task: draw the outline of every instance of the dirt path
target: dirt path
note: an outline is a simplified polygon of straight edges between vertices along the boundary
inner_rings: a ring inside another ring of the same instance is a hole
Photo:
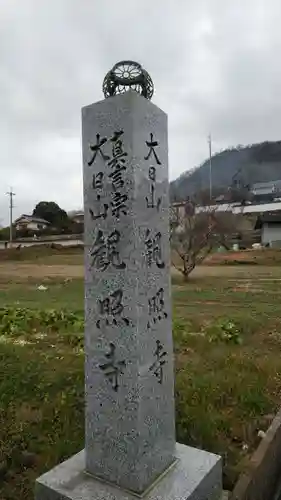
[[[84,276],[84,269],[82,265],[54,265],[34,264],[10,263],[6,263],[0,264],[0,277],[8,277],[21,279],[36,278],[46,278],[48,277],[53,278],[57,277],[68,278],[79,278]]]
[[[81,278],[85,275],[83,265],[56,264],[52,265],[24,263],[5,262],[0,264],[0,278],[11,278],[16,281],[17,277],[19,281],[33,278]],[[217,277],[221,277],[237,279],[261,279],[276,280],[281,279],[281,267],[261,266],[246,266],[198,266],[191,275],[191,280],[200,278]],[[172,274],[176,276],[181,274],[176,269],[172,268]]]

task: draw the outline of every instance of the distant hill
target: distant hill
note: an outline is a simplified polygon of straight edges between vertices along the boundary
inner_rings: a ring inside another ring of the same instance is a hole
[[[239,146],[227,149],[212,156],[212,175],[213,195],[217,196],[226,192],[235,182],[242,185],[279,180],[281,179],[281,141],[266,142],[245,146]],[[170,182],[170,197],[171,201],[182,201],[206,191],[209,189],[209,159],[207,159],[201,165],[186,172],[174,181]]]

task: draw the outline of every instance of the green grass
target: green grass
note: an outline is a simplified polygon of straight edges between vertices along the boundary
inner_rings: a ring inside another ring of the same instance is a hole
[[[179,440],[223,454],[226,458],[224,468],[225,488],[232,487],[236,478],[259,441],[257,434],[259,429],[266,430],[269,423],[268,415],[274,413],[280,404],[281,386],[281,360],[279,355],[281,344],[281,281],[261,281],[256,270],[256,277],[252,276],[248,281],[252,282],[247,291],[240,291],[240,287],[245,287],[245,280],[230,281],[220,278],[206,279],[199,285],[198,280],[185,286],[177,286],[174,292],[174,332],[176,359],[177,429]],[[221,341],[220,324],[235,322],[241,344]]]
[[[273,274],[260,272],[256,266],[244,276],[233,267],[233,276],[222,276],[220,267],[216,276],[197,275],[185,286],[176,279],[173,288],[173,305],[176,384],[176,419],[177,437],[179,441],[222,454],[224,458],[224,479],[226,488],[231,488],[259,440],[257,433],[259,429],[266,430],[280,402],[281,386],[281,280],[281,272],[277,267]],[[83,328],[83,279],[34,279],[8,278],[0,276],[0,308],[9,306],[11,321],[5,331],[0,333],[0,499],[33,500],[34,479],[42,473],[81,449],[84,443],[84,363],[82,346]],[[66,311],[65,319],[54,320],[51,312],[47,318],[45,310]],[[25,451],[34,454],[31,466],[23,459]],[[36,287],[43,282],[48,290],[40,291]],[[75,314],[74,326],[69,317],[70,313]]]
[[[82,311],[84,308],[84,285],[82,279],[73,279],[69,281],[61,281],[57,279],[37,280],[30,280],[25,283],[16,283],[6,284],[0,291],[0,307],[7,305],[11,305],[23,307],[42,308],[71,309],[79,309]],[[38,290],[38,287],[42,284],[48,289],[43,291]]]
[[[5,464],[7,471],[6,475],[0,479],[0,497],[6,500],[18,498],[23,499],[33,499],[33,493],[34,481],[40,472],[67,458],[70,454],[82,447],[84,410],[83,397],[83,354],[77,349],[69,345],[67,336],[49,333],[46,338],[38,340],[28,337],[31,344],[23,345],[11,343],[1,344],[0,353],[0,366],[1,380],[0,384],[1,398],[0,423],[0,463]],[[26,467],[22,457],[23,450],[34,454],[35,458],[33,468]]]

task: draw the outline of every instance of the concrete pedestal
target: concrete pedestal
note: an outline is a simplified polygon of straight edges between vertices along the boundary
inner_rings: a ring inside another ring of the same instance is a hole
[[[148,500],[220,500],[222,493],[222,466],[220,457],[210,453],[183,445],[177,443],[176,450],[176,462],[145,491],[140,495],[103,482],[85,473],[85,457],[84,450],[40,477],[36,482],[35,495],[35,500],[135,500],[141,498]]]

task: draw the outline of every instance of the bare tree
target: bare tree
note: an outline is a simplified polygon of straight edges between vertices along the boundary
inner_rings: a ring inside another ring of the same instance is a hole
[[[195,203],[189,201],[184,205],[173,206],[171,209],[171,236],[172,262],[173,266],[182,274],[185,281],[187,281],[190,274],[198,264],[201,264],[204,260],[216,246],[223,245],[226,249],[230,248],[229,238],[235,230],[232,213],[223,212],[219,212],[217,205],[213,205],[205,206],[201,213],[196,213],[195,208]]]

